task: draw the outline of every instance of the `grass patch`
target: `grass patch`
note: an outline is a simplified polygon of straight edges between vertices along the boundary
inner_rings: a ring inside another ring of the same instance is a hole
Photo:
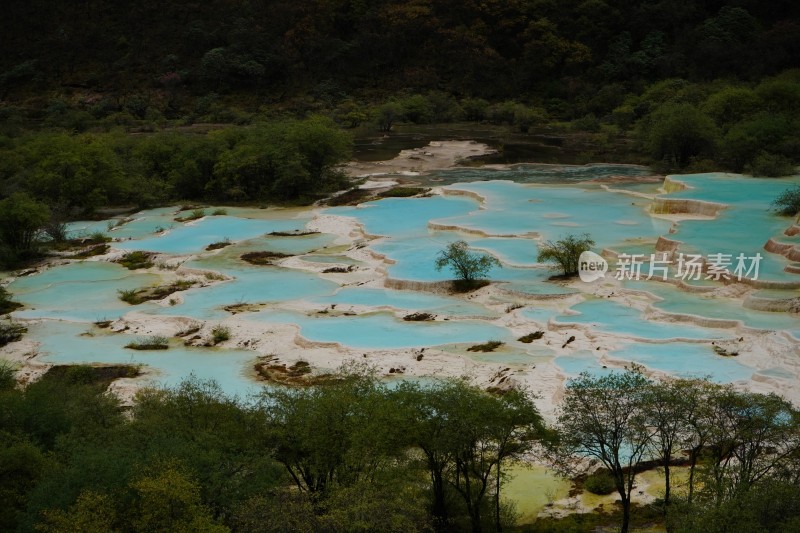
[[[87,238],[79,239],[80,243],[85,245],[88,244],[101,244],[111,242],[112,239],[103,232],[96,231]]]
[[[19,308],[23,307],[23,305],[11,299],[11,293],[4,287],[0,286],[0,315],[9,313]]]
[[[212,336],[213,344],[216,345],[222,342],[229,340],[231,335],[230,330],[227,326],[217,325],[212,330]]]
[[[182,330],[175,335],[178,337],[186,337],[190,335],[194,335],[200,331],[202,326],[198,324],[187,327],[186,329]]]
[[[87,249],[67,257],[70,259],[84,259],[90,257],[107,254],[111,247],[107,244],[101,244],[95,245]]]
[[[492,352],[506,343],[494,340],[492,340],[483,344],[475,345],[468,348],[467,351],[472,352]]]
[[[320,273],[347,273],[352,272],[356,269],[354,265],[350,265],[345,267],[343,266],[338,266],[330,267],[325,269]]]
[[[452,280],[452,288],[453,292],[459,293],[463,293],[470,292],[477,290],[486,286],[490,285],[491,281],[483,279],[485,280]]]
[[[102,232],[93,232],[90,236],[69,239],[57,242],[51,241],[47,243],[50,249],[62,252],[71,251],[89,246],[96,246],[108,243],[112,241],[111,237],[108,236]]]
[[[417,313],[413,313],[405,316],[403,318],[404,321],[431,321],[435,319],[435,315],[430,313],[422,312]]]
[[[234,315],[239,313],[252,312],[258,312],[262,309],[258,304],[254,304],[242,302],[241,303],[231,304],[223,307],[224,310]]]
[[[267,234],[268,236],[287,237],[292,237],[314,235],[321,233],[317,231],[309,231],[295,230],[290,232],[280,231],[274,231]]]
[[[119,299],[131,305],[137,305],[147,301],[160,300],[176,292],[182,291],[190,288],[195,284],[187,280],[179,280],[168,285],[137,289],[117,290]]]
[[[322,385],[331,382],[337,378],[331,374],[323,374],[313,375],[312,369],[309,363],[304,361],[299,361],[289,366],[275,362],[273,357],[268,357],[260,360],[253,366],[259,379],[266,382],[290,386],[307,386]]]
[[[249,252],[240,256],[241,259],[251,264],[258,265],[272,265],[274,260],[285,258],[292,257],[292,254],[286,254],[278,252],[262,251],[258,251],[254,252]]]
[[[125,254],[120,260],[116,261],[121,265],[130,270],[149,268],[153,266],[152,257],[150,254],[140,251],[136,251]]]
[[[149,336],[137,340],[127,344],[125,348],[137,350],[165,350],[169,348],[168,338],[161,336]]]
[[[194,208],[188,215],[180,217],[176,217],[174,220],[177,222],[187,222],[197,220],[206,216],[205,210],[200,208]]]
[[[523,336],[518,339],[519,342],[526,343],[530,343],[535,340],[541,339],[545,332],[543,331],[536,331]]]
[[[379,196],[385,198],[393,197],[398,198],[411,197],[428,193],[431,188],[411,187],[398,186],[383,192],[379,193]]]
[[[232,244],[230,240],[229,239],[225,239],[225,240],[213,243],[206,246],[205,250],[207,251],[211,251],[224,248],[231,245]]]
[[[355,205],[360,203],[371,196],[371,191],[366,190],[355,187],[341,194],[329,198],[325,201],[325,205],[332,206]]]
[[[108,220],[106,226],[108,231],[111,231],[128,223],[134,219],[130,217],[125,217],[121,218]]]
[[[217,208],[212,212],[212,216],[226,216],[228,213],[226,209],[222,208]]]
[[[713,345],[713,349],[716,354],[723,357],[734,357],[739,355],[739,351],[730,351],[717,345]]]
[[[144,300],[139,298],[137,293],[142,289],[119,289],[117,291],[119,299],[131,305],[136,305],[146,300]]]
[[[0,347],[7,345],[7,344],[21,340],[24,335],[27,331],[27,328],[14,322],[10,322],[6,323],[0,323]]]

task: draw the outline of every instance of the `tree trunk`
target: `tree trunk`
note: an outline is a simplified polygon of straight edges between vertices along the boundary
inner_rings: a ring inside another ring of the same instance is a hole
[[[623,533],[628,533],[629,528],[630,508],[630,497],[622,498],[623,510],[623,514],[621,527],[620,532]]]
[[[482,533],[482,528],[480,512],[480,505],[476,506],[471,506],[472,508],[470,512],[471,516],[472,528],[472,533]]]
[[[688,496],[687,500],[690,505],[693,499],[694,485],[694,477],[697,459],[698,452],[693,449],[690,454],[690,466],[689,479],[688,481],[689,485]]]
[[[665,507],[670,504],[670,460],[668,456],[664,462],[664,467],[665,489],[665,495],[664,499]],[[666,514],[666,507],[665,512]]]
[[[457,471],[460,470],[463,475],[463,481],[464,485],[462,494],[464,497],[471,523],[472,533],[481,533],[482,529],[480,513],[480,505],[474,505],[472,499],[472,489],[469,474],[466,470],[466,467],[462,465],[457,465]]]
[[[440,530],[444,529],[446,527],[448,520],[446,504],[445,500],[444,483],[442,473],[440,470],[432,470],[433,498],[432,515],[433,513],[435,527]]]
[[[500,514],[501,510],[500,501],[500,494],[501,482],[500,478],[501,472],[501,465],[499,460],[497,463],[496,485],[495,500],[495,510],[496,526],[495,528],[498,533],[502,532],[501,518]]]

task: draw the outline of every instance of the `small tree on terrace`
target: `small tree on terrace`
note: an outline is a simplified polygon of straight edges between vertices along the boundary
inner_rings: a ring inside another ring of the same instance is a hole
[[[500,261],[494,257],[488,254],[481,254],[470,250],[468,245],[465,241],[461,240],[449,244],[446,248],[439,253],[435,263],[436,269],[440,270],[446,266],[449,266],[451,271],[456,275],[458,281],[467,286],[471,286],[478,280],[485,279],[492,267],[502,268]]]
[[[547,241],[541,246],[537,257],[537,261],[542,262],[552,262],[556,264],[555,266],[563,271],[563,276],[573,276],[577,274],[579,269],[579,258],[582,252],[589,250],[595,243],[588,233],[581,236],[571,235],[556,241]]]

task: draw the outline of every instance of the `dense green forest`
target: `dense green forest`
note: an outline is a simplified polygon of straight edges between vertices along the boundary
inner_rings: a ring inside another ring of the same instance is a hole
[[[765,2],[754,0],[515,0],[482,2],[443,0],[311,0],[299,2],[272,0],[238,2],[142,1],[134,5],[106,0],[54,4],[35,1],[7,3],[0,27],[0,46],[6,51],[0,61],[4,96],[66,87],[91,89],[110,97],[145,98],[156,93],[167,100],[166,110],[174,112],[183,92],[200,95],[210,92],[246,94],[253,106],[307,95],[331,102],[345,94],[370,93],[393,94],[399,87],[415,91],[441,90],[449,94],[498,100],[526,96],[571,103],[598,95],[598,87],[612,84],[604,96],[613,97],[615,92],[640,92],[647,83],[674,76],[700,82],[730,77],[753,81],[796,66],[800,51],[800,7],[791,0]]]
[[[793,173],[800,154],[800,45],[799,7],[792,1],[569,1],[451,2],[447,0],[262,2],[139,2],[134,6],[92,0],[76,3],[10,2],[0,23],[0,142],[0,198],[22,191],[47,204],[52,213],[79,216],[107,204],[142,206],[185,199],[224,202],[308,202],[345,185],[334,168],[348,158],[351,137],[396,129],[397,124],[477,122],[520,133],[545,131],[553,138],[584,134],[589,145],[619,162],[649,163],[661,170],[727,170],[773,176]]]
[[[797,410],[777,396],[743,392],[702,380],[650,381],[634,370],[599,378],[583,375],[567,385],[564,407],[554,427],[545,426],[528,392],[516,390],[496,396],[455,378],[422,385],[409,380],[389,388],[364,368],[344,368],[325,384],[311,387],[266,389],[259,397],[229,398],[213,383],[190,379],[173,388],[140,390],[131,409],[105,390],[110,380],[139,371],[129,367],[58,367],[23,389],[16,387],[11,368],[0,365],[0,528],[5,531],[82,532],[223,531],[273,532],[548,531],[586,531],[597,525],[668,523],[675,532],[795,531],[800,513],[800,493],[797,482],[800,441]],[[503,496],[509,466],[533,458],[576,478],[579,487],[602,494],[616,491],[623,501],[622,508],[517,526],[515,506]],[[646,507],[629,504],[641,460],[667,474],[682,449],[689,455],[680,465],[690,468],[689,484]],[[595,458],[599,469],[589,476],[571,459],[576,452]]]

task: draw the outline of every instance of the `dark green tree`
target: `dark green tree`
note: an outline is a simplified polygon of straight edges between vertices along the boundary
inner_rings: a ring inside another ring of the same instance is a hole
[[[0,202],[0,245],[6,250],[5,255],[11,260],[29,255],[34,252],[40,232],[50,218],[50,211],[46,205],[36,200],[26,193],[18,192]]]
[[[596,377],[585,373],[567,383],[564,400],[559,410],[557,429],[561,438],[554,448],[554,465],[565,473],[574,470],[576,457],[589,457],[598,460],[611,474],[622,504],[621,533],[628,533],[630,522],[631,499],[636,473],[636,467],[647,454],[654,435],[643,410],[651,383],[637,369]]]
[[[691,104],[665,104],[659,107],[646,118],[642,124],[642,136],[648,151],[655,160],[663,161],[668,165],[682,168],[688,165],[693,158],[700,156],[712,156],[719,139],[719,132],[713,121],[701,111]]]

